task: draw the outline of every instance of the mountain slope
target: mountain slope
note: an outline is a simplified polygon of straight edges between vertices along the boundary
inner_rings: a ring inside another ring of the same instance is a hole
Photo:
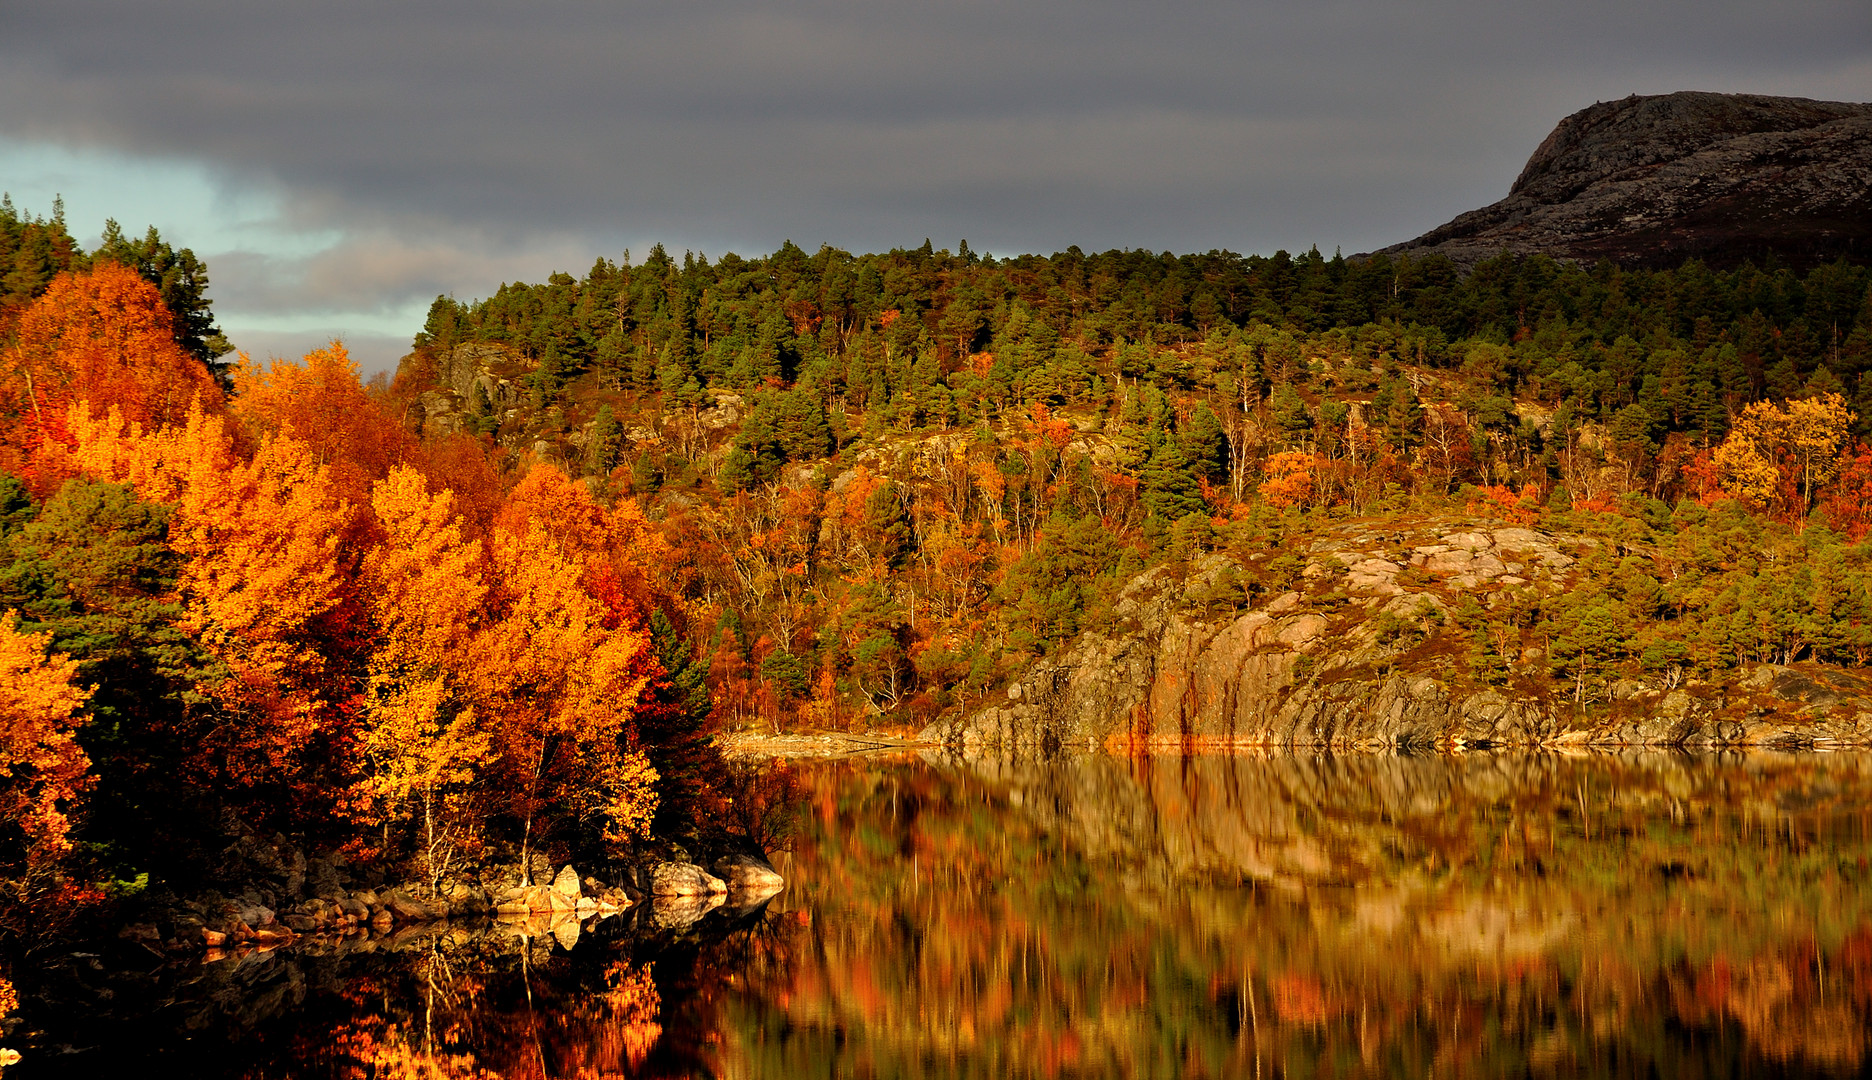
[[[1872,253],[1872,104],[1825,102],[1797,98],[1682,92],[1599,103],[1565,118],[1535,151],[1506,199],[1462,215],[1414,240],[1383,249],[1385,253],[1443,254],[1466,266],[1506,251],[1588,260],[1605,257],[1627,265],[1665,266],[1695,255],[1722,266],[1771,254],[1795,265]]]

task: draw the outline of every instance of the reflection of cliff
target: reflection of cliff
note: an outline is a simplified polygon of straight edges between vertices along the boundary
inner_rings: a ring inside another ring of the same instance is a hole
[[[729,1055],[757,1075],[845,1066],[886,1074],[940,1059],[954,1075],[1046,1075],[1056,1070],[1143,1075],[1225,1075],[1267,1069],[1502,1074],[1615,1064],[1614,1071],[1731,1072],[1757,1061],[1850,1067],[1864,1061],[1872,997],[1872,899],[1863,889],[1872,762],[1846,757],[1682,757],[1254,758],[1219,756],[1020,760],[942,759],[899,766],[824,770],[792,867],[803,918],[773,976],[736,999]]]

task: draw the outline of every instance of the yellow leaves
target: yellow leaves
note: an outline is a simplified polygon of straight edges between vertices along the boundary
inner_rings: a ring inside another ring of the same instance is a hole
[[[470,783],[476,778],[477,768],[491,757],[491,736],[479,729],[473,708],[463,709],[445,723],[442,719],[450,694],[444,679],[439,676],[407,685],[386,682],[373,687],[369,719],[360,746],[371,771],[366,786],[393,811],[412,795]]]
[[[1773,499],[1779,487],[1781,474],[1762,445],[1755,440],[1733,431],[1712,455],[1723,488],[1730,496],[1759,509]]]
[[[384,534],[384,541],[366,554],[361,569],[366,603],[377,640],[361,748],[368,772],[365,787],[396,817],[412,795],[423,794],[427,818],[435,792],[469,785],[491,756],[492,736],[479,728],[474,709],[459,702],[460,670],[473,665],[472,638],[486,593],[480,543],[464,539],[451,493],[430,494],[422,477],[411,468],[398,467],[372,489],[371,503]]]
[[[617,843],[643,832],[655,807],[655,773],[636,747],[632,715],[646,684],[647,637],[619,619],[589,585],[625,549],[641,548],[651,530],[633,505],[607,514],[582,488],[550,469],[536,469],[514,491],[486,545],[466,537],[449,491],[432,495],[418,472],[400,466],[372,488],[370,501],[384,537],[361,561],[362,594],[376,639],[362,748],[370,776],[366,786],[394,813],[409,796],[479,784],[503,785],[527,807],[546,805],[596,820],[605,838]]]
[[[372,507],[385,534],[383,543],[366,554],[362,569],[370,611],[379,635],[379,657],[391,666],[434,671],[458,662],[487,592],[480,542],[465,539],[450,491],[431,496],[421,475],[407,467],[399,467],[372,489]]]
[[[658,802],[654,787],[658,774],[640,750],[605,755],[600,762],[596,777],[601,798],[594,806],[603,822],[602,836],[610,844],[619,845],[647,835]]]
[[[89,785],[89,759],[73,738],[77,715],[90,693],[73,682],[78,664],[62,655],[46,655],[50,634],[24,634],[16,631],[14,612],[0,613],[0,820],[14,823],[26,834],[28,867],[58,856],[69,848],[67,808]]]
[[[103,416],[93,417],[87,409],[74,407],[66,420],[73,439],[72,459],[74,466],[98,478],[130,483],[145,500],[174,503],[195,483],[208,483],[240,466],[225,419],[208,413],[198,404],[190,407],[179,424],[149,429],[146,424],[125,418],[121,410],[111,407]]]
[[[1840,395],[1831,393],[1778,405],[1767,401],[1750,404],[1736,420],[1728,436],[1712,455],[1722,486],[1731,496],[1758,508],[1776,504],[1785,516],[1805,516],[1815,488],[1838,472],[1840,452],[1855,417]]]

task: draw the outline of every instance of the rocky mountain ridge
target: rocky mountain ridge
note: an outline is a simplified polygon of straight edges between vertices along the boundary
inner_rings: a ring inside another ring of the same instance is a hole
[[[1382,249],[1383,253],[1442,254],[1467,267],[1504,251],[1592,261],[1603,257],[1627,265],[1670,266],[1695,255],[1720,266],[1771,255],[1794,265],[1872,254],[1872,105],[1756,95],[1681,92],[1598,103],[1564,118],[1534,152],[1506,199],[1463,214],[1413,240]]]

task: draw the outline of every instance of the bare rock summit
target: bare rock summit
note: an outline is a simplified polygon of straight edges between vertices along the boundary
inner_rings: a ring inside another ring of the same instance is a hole
[[[1720,267],[1771,255],[1797,267],[1844,256],[1872,257],[1872,105],[1753,95],[1681,92],[1598,103],[1564,119],[1533,153],[1506,199],[1466,213],[1412,241],[1382,249],[1384,253],[1442,254],[1465,267],[1505,251],[1591,261],[1604,257],[1625,265],[1671,266],[1694,255]]]

